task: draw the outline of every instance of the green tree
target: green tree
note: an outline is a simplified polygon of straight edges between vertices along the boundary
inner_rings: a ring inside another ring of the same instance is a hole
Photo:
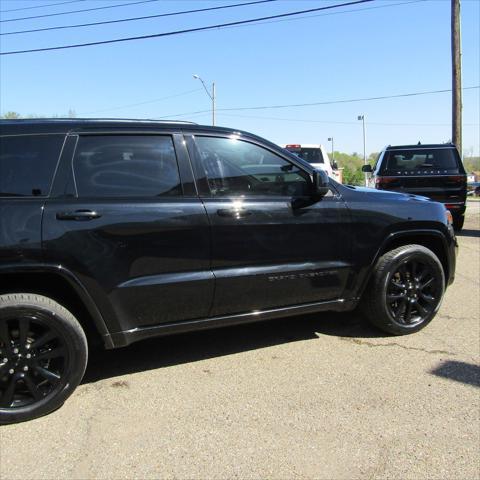
[[[3,116],[4,119],[17,119],[21,118],[21,115],[19,113],[12,111],[8,111],[10,112],[6,112]]]
[[[379,152],[374,152],[370,154],[367,159],[367,163],[373,166],[375,163],[379,155]]]
[[[468,173],[473,172],[479,172],[480,170],[480,157],[475,157],[471,156],[473,157],[465,158],[464,156],[463,161],[465,169]]]
[[[358,155],[357,153],[349,154],[341,152],[335,152],[335,160],[340,168],[343,168],[343,183],[353,185],[364,185],[364,175],[360,168],[363,166],[363,158]]]
[[[343,169],[343,184],[362,186],[364,185],[364,175],[361,169],[353,167],[347,164]]]

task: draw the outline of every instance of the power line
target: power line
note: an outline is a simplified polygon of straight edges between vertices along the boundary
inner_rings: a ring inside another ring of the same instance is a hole
[[[26,7],[4,10],[0,10],[0,13],[12,12],[17,11],[28,10],[33,9],[42,8],[67,4],[76,3],[81,2],[86,0],[67,0],[69,1],[65,1],[56,3]]]
[[[391,3],[363,8],[359,9],[354,9],[346,10],[338,12],[332,12],[314,15],[310,15],[302,17],[291,18],[276,20],[260,22],[256,25],[265,25],[277,23],[290,22],[327,16],[342,15],[348,13],[357,12],[361,12],[369,10],[387,8],[429,1],[433,0],[410,0],[406,1],[397,3]],[[237,25],[239,26],[228,27],[231,28],[240,28],[249,25]]]
[[[138,1],[120,4],[110,5],[105,6],[79,10],[48,14],[33,16],[17,18],[4,20],[0,20],[0,23],[12,22],[17,21],[50,17],[55,16],[65,15],[93,11],[107,9],[148,3],[161,1],[159,0],[142,0]]]
[[[261,21],[292,16],[312,12],[338,8],[346,6],[367,3],[375,0],[357,0],[349,2],[310,9],[263,17],[226,23],[207,26],[154,34],[148,35],[107,40],[85,43],[35,49],[24,50],[4,52],[0,53],[0,55],[9,55],[38,52],[58,50],[83,47],[110,44],[114,43],[163,37],[188,33],[218,29],[235,25],[247,24]],[[154,0],[146,0],[149,1],[156,1]]]
[[[446,89],[444,90],[440,90],[417,92],[406,93],[393,95],[373,97],[360,98],[341,100],[336,100],[316,102],[298,104],[278,105],[263,106],[241,107],[217,108],[217,111],[241,111],[250,110],[273,109],[290,108],[312,106],[337,104],[367,101],[374,101],[386,99],[400,98],[443,93],[451,92],[451,89]],[[159,117],[159,119],[168,117],[170,118],[210,112],[210,110],[202,110],[196,111]],[[480,85],[477,86],[463,87],[463,90],[468,90],[479,89]]]
[[[257,119],[270,120],[274,120],[290,122],[313,123],[339,125],[358,125],[358,121],[356,122],[319,120],[303,119],[282,118],[276,117],[270,117],[250,115],[243,115],[222,113],[219,115],[229,117]],[[396,123],[374,122],[369,121],[368,124],[378,126],[411,126],[426,127],[426,126],[451,127],[450,123],[446,124],[436,123]],[[478,126],[478,123],[463,123],[464,126]]]
[[[129,108],[149,104],[159,102],[165,100],[182,96],[190,94],[196,92],[202,91],[204,89],[199,88],[191,90],[184,92],[165,97],[160,98],[127,105],[118,106],[99,110],[87,112],[80,113],[79,115],[87,115],[95,113],[99,113],[108,111],[119,110],[126,108]]]
[[[136,17],[107,21],[73,25],[59,26],[36,29],[0,33],[0,36],[31,33],[71,28],[84,27],[115,23],[148,19],[174,15],[179,15],[185,13],[192,13],[210,10],[240,6],[251,5],[271,1],[279,1],[277,0],[263,0],[253,2],[203,9],[169,13],[165,14]],[[258,25],[262,25],[285,22],[289,22],[315,18],[326,16],[339,15],[355,12],[361,12],[374,9],[388,8],[416,3],[425,2],[431,0],[411,0],[403,2],[386,4],[358,9],[353,9],[337,12],[333,12],[315,15],[310,15],[303,17],[280,19],[270,21],[258,22]],[[237,25],[229,27],[224,28],[241,28],[249,25]]]
[[[395,95],[361,98],[341,100],[316,102],[300,104],[277,105],[265,106],[243,107],[223,109],[217,109],[226,111],[233,110],[237,111],[244,110],[276,109],[283,108],[299,107],[310,106],[323,105],[369,101],[386,99],[407,97],[432,94],[451,92],[451,89],[446,89],[444,90],[439,90],[418,92],[399,94]],[[475,86],[473,87],[465,87],[464,90],[479,88],[480,86]]]
[[[274,2],[279,0],[258,0],[256,1],[252,1],[245,3],[241,3],[198,9],[180,11],[160,14],[137,17],[128,18],[81,24],[58,26],[36,29],[18,31],[12,32],[0,33],[0,35],[10,35],[30,33],[73,28],[94,26],[124,22],[128,22],[148,19],[181,15],[186,14],[203,12],[237,7],[248,6],[258,4]]]

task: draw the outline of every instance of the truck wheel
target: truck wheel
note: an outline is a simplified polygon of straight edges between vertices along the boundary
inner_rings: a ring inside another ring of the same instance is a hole
[[[0,294],[0,424],[13,423],[32,419],[49,413],[61,406],[79,384],[82,378],[87,364],[88,352],[86,336],[80,324],[70,312],[52,299],[39,295],[28,293]]]
[[[462,230],[464,223],[465,218],[464,215],[453,215],[453,227],[455,232],[459,232]]]
[[[428,249],[419,245],[405,245],[388,252],[381,257],[376,264],[369,284],[362,300],[363,310],[370,322],[386,332],[396,335],[403,335],[418,331],[426,326],[433,318],[440,307],[445,287],[444,272],[441,264],[436,255]]]

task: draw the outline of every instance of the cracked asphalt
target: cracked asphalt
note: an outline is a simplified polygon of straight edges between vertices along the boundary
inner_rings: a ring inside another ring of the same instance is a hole
[[[118,351],[99,352],[93,355],[83,383],[62,408],[50,415],[27,423],[0,427],[0,479],[21,479],[232,478],[405,479],[480,479],[480,202],[470,203],[464,232],[458,238],[460,246],[456,282],[448,290],[439,314],[428,327],[415,335],[389,338],[365,323],[355,314],[324,314],[278,320],[265,323],[146,341]]]

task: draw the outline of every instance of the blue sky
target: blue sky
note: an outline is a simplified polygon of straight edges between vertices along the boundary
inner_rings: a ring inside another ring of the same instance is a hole
[[[367,122],[367,152],[377,151],[387,144],[449,141],[451,134],[451,98],[449,93],[350,103],[271,109],[224,111],[220,109],[320,102],[449,89],[451,84],[450,29],[450,1],[377,0],[370,3],[305,15],[300,18],[154,39],[92,47],[0,57],[0,112],[14,111],[45,116],[64,115],[71,109],[79,116],[142,118],[168,117],[210,124],[210,101],[198,80],[191,78],[197,72],[208,84],[215,80],[217,88],[217,124],[251,131],[278,143],[328,143],[326,138],[334,136],[336,151],[363,152],[362,127],[356,116],[365,114]],[[0,37],[0,52],[28,49],[156,33],[216,24],[342,3],[328,0],[282,0],[274,2],[216,11],[110,25]],[[0,23],[1,33],[54,26],[93,22],[238,3],[244,0],[218,1],[161,1],[54,17]],[[462,0],[463,87],[480,85],[480,0]],[[480,89],[464,90],[463,146],[465,155],[480,155]],[[125,3],[134,0],[84,0],[62,5],[1,13],[1,20]],[[61,0],[0,0],[0,11],[56,3]]]

